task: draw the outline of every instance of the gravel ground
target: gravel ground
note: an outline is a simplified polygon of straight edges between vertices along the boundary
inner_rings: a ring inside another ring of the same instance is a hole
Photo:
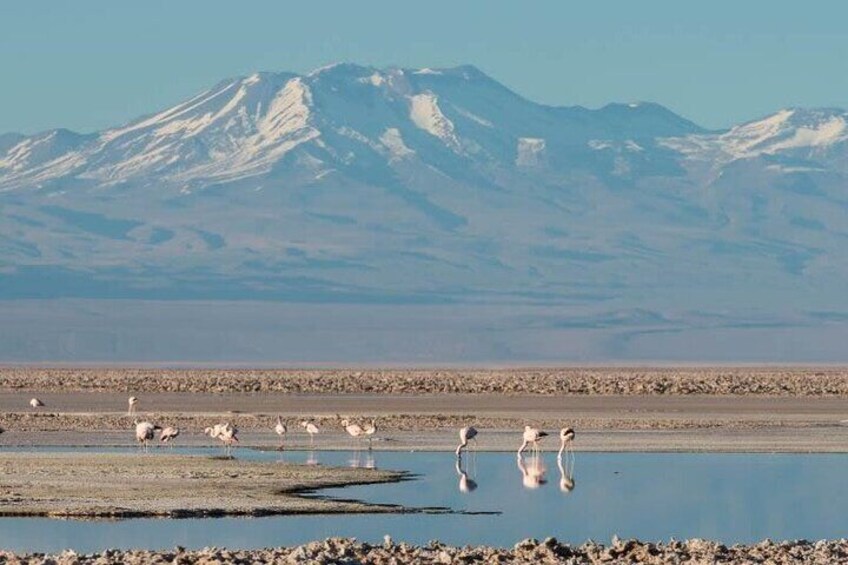
[[[830,564],[848,563],[848,541],[796,541],[779,543],[767,541],[752,545],[736,545],[729,547],[713,542],[696,539],[655,544],[633,540],[616,540],[609,546],[591,543],[575,546],[565,545],[552,538],[542,541],[526,540],[509,549],[485,547],[452,547],[433,542],[424,547],[392,542],[389,538],[383,545],[358,544],[355,540],[331,538],[295,547],[254,550],[233,550],[210,548],[197,551],[187,551],[181,548],[164,552],[110,550],[99,554],[81,555],[70,552],[57,555],[28,554],[16,555],[0,551],[0,563],[80,565],[135,564],[160,563],[197,564],[241,563],[246,564],[281,563],[408,564],[495,563],[562,564],[635,563],[661,564],[670,563],[709,564],[713,563]]]
[[[501,394],[544,395],[692,395],[848,396],[848,368],[562,368],[558,369],[346,370],[271,370],[115,368],[68,368],[0,367],[0,390],[135,392],[212,392],[216,393],[251,392],[342,394]]]

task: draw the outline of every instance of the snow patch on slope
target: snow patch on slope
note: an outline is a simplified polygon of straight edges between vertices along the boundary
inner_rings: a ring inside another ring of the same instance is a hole
[[[225,94],[237,86],[240,82],[236,81],[225,85],[220,88],[204,92],[182,104],[176,106],[154,115],[150,117],[130,124],[126,126],[105,131],[101,136],[101,142],[107,142],[132,132],[145,129],[158,124],[162,124],[167,121],[189,113],[203,105]]]
[[[440,71],[434,69],[428,68],[423,68],[421,69],[413,72],[413,74],[418,75],[441,75],[444,74]]]
[[[817,147],[828,146],[848,139],[848,130],[845,116],[835,116],[813,127],[801,127],[797,128],[792,136],[771,146],[771,151],[778,151],[784,149],[792,149],[802,147]]]
[[[393,159],[401,159],[415,153],[415,152],[406,146],[401,136],[400,131],[396,128],[387,128],[379,139],[382,144],[388,149],[390,154]]]
[[[447,145],[456,151],[460,150],[460,143],[455,133],[454,125],[442,112],[438,104],[438,97],[430,92],[410,96],[410,118],[417,127],[442,140]]]
[[[286,85],[272,100],[264,117],[257,122],[257,127],[262,137],[269,140],[281,138],[301,130],[308,128],[312,101],[311,92],[299,77],[289,80]]]
[[[641,152],[645,149],[633,140],[624,140],[623,142],[610,140],[594,139],[587,143],[589,147],[595,150],[608,150],[635,152]]]
[[[546,147],[546,143],[545,139],[537,138],[518,138],[517,147],[516,165],[521,166],[536,166],[542,164]]]
[[[372,86],[379,87],[385,84],[386,82],[385,78],[378,72],[375,72],[368,77],[364,77],[357,79],[358,82],[366,84],[371,84]]]
[[[128,157],[108,160],[79,176],[106,182],[135,177],[157,171],[163,172],[166,179],[181,181],[200,177],[228,180],[267,172],[273,163],[296,146],[318,136],[319,132],[310,126],[311,93],[300,77],[288,80],[278,91],[263,96],[261,78],[252,76],[196,98],[187,103],[125,128],[108,132],[101,137],[100,149],[117,153],[139,148]]]
[[[473,113],[458,106],[453,105],[454,110],[459,114],[485,127],[492,128],[494,127],[492,122],[481,117]]]

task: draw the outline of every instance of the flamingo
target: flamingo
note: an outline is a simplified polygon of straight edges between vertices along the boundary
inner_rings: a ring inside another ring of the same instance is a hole
[[[474,427],[470,426],[462,427],[459,432],[459,436],[461,441],[455,452],[457,457],[461,457],[461,451],[467,448],[469,441],[474,440],[476,445],[476,437],[478,433]]]
[[[30,406],[34,409],[41,408],[39,407],[44,407],[45,405],[40,399],[36,398],[32,398],[29,403]]]
[[[132,415],[136,413],[136,407],[139,401],[138,397],[132,396],[128,398],[128,415]]]
[[[319,433],[319,429],[315,423],[311,420],[305,420],[300,422],[300,426],[304,428],[306,432],[310,435],[310,445],[314,445],[314,435]]]
[[[569,427],[566,427],[561,429],[559,434],[561,442],[561,446],[558,453],[558,458],[561,459],[565,450],[569,448],[573,448],[573,441],[575,437],[575,433],[573,429]]]
[[[225,447],[227,455],[230,455],[232,445],[239,442],[237,435],[238,431],[236,428],[229,423],[224,423],[222,424],[217,424],[212,427],[207,427],[204,431],[204,433],[214,439],[219,439]]]
[[[280,416],[278,416],[276,424],[274,428],[275,433],[281,438],[281,441],[279,449],[282,450],[284,449],[285,440],[285,436],[287,432],[287,426],[283,422]]]
[[[523,434],[523,442],[517,453],[521,455],[528,446],[532,446],[534,452],[539,452],[539,443],[543,438],[548,436],[548,433],[526,425]]]
[[[160,442],[167,444],[171,442],[181,434],[179,428],[168,426],[160,431]]]
[[[372,419],[369,424],[366,425],[363,431],[364,435],[367,437],[369,444],[369,451],[372,446],[372,441],[373,437],[377,430],[376,420]]]
[[[341,420],[341,424],[344,429],[353,440],[358,440],[363,436],[364,432],[363,428],[359,425],[351,422],[347,419]]]
[[[159,426],[146,421],[140,422],[137,420],[134,422],[135,426],[135,436],[137,441],[146,452],[148,448],[148,442],[154,439],[155,432],[163,429]]]

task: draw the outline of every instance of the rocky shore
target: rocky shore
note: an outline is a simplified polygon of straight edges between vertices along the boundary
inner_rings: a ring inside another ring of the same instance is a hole
[[[508,549],[479,546],[453,547],[434,542],[422,547],[386,540],[383,544],[373,545],[349,539],[332,538],[299,546],[251,550],[233,550],[210,548],[194,551],[178,548],[169,551],[109,550],[94,554],[78,554],[69,551],[58,555],[0,553],[0,563],[76,565],[141,564],[155,563],[202,564],[246,563],[259,564],[267,563],[426,564],[476,563],[593,564],[643,563],[650,564],[683,563],[701,564],[716,563],[829,564],[848,563],[848,540],[771,542],[767,540],[757,544],[726,546],[716,542],[696,539],[663,543],[652,543],[635,540],[615,540],[609,546],[591,542],[578,546],[563,544],[551,537],[543,541],[525,540]]]
[[[802,397],[833,396],[848,396],[848,368],[601,368],[496,369],[296,370],[105,368],[62,368],[0,367],[0,391],[85,392],[124,392],[141,393],[164,392],[229,393],[272,392],[292,394],[504,394],[527,395],[757,395]]]

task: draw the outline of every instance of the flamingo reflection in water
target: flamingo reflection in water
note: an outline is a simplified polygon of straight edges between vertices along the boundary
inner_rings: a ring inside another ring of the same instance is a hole
[[[318,465],[319,463],[318,455],[317,454],[318,452],[314,450],[307,451],[307,457],[305,463],[308,465]]]
[[[459,478],[459,488],[460,492],[467,493],[472,492],[477,489],[478,485],[474,479],[470,478],[467,471],[463,466],[463,461],[461,457],[457,457],[455,463],[455,468]]]
[[[571,459],[572,463],[570,467],[567,463],[564,466],[562,458],[557,457],[557,465],[559,469],[560,475],[559,487],[562,492],[567,494],[573,491],[575,487],[573,468],[573,458]]]
[[[538,452],[534,452],[525,460],[525,456],[521,453],[517,454],[517,465],[521,473],[523,486],[528,489],[536,489],[547,483],[546,472],[546,468],[541,456]]]
[[[575,488],[574,475],[574,466],[575,458],[573,448],[573,442],[575,437],[575,433],[573,429],[569,427],[561,428],[560,434],[561,444],[557,457],[557,463],[560,473],[560,490],[565,493],[571,492]],[[565,458],[565,464],[562,462]]]
[[[349,466],[355,468],[376,469],[376,462],[372,451],[366,451],[363,457],[363,451],[356,449],[352,454],[352,458],[348,460]]]
[[[364,468],[373,470],[377,468],[375,459],[374,455],[372,451],[368,451],[365,457],[364,464]]]

